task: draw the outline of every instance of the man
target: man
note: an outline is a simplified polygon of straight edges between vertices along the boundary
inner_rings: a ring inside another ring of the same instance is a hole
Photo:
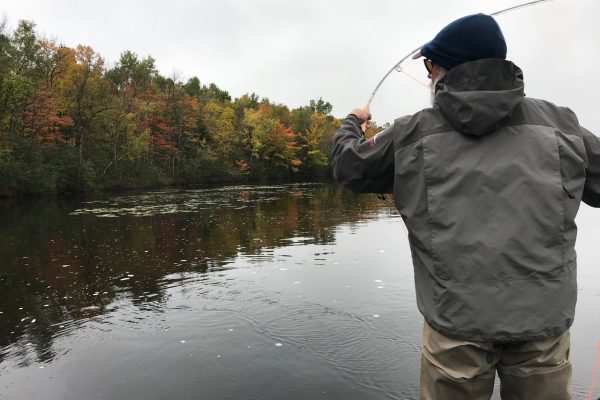
[[[408,229],[414,270],[418,308],[425,318],[421,370],[421,399],[490,399],[496,371],[500,378],[502,399],[571,399],[571,374],[569,329],[573,322],[577,290],[574,218],[582,200],[593,207],[600,207],[600,142],[595,136],[580,126],[574,113],[550,103],[524,96],[523,74],[518,67],[506,59],[506,44],[501,30],[492,17],[477,13],[452,22],[420,49],[432,83],[434,107],[397,119],[392,126],[367,141],[361,137],[371,116],[367,109],[355,109],[343,122],[334,139],[333,162],[335,179],[357,192],[390,193]]]

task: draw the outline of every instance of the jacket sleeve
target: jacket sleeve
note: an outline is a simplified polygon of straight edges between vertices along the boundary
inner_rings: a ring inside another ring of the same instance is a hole
[[[356,192],[377,193],[392,193],[394,178],[394,147],[391,127],[384,130],[367,140],[363,139],[362,132],[358,119],[352,113],[342,123],[333,140],[332,160],[334,178],[343,185]]]
[[[600,207],[600,139],[592,133],[584,128],[581,128],[583,140],[587,157],[586,178],[582,199],[587,204],[596,208]]]

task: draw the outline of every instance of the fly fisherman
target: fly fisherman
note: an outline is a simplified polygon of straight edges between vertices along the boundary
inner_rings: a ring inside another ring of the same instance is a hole
[[[500,378],[502,399],[571,399],[570,327],[573,322],[577,291],[575,242],[577,229],[574,220],[581,201],[600,208],[600,140],[581,126],[572,110],[525,96],[522,70],[507,59],[504,37],[494,18],[480,13],[461,18],[444,27],[415,57],[423,57],[431,82],[433,107],[395,120],[394,125],[367,141],[362,137],[370,118],[369,109],[355,109],[343,122],[334,139],[333,152],[334,176],[340,183],[357,192],[390,193],[408,229],[414,270],[418,308],[425,318],[421,364],[421,399],[490,399],[496,371]]]

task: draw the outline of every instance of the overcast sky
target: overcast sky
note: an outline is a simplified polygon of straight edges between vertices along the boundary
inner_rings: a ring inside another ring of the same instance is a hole
[[[334,116],[343,117],[354,107],[364,105],[378,82],[397,61],[413,49],[429,40],[445,25],[458,17],[478,12],[491,13],[520,3],[525,0],[374,0],[369,2],[353,0],[145,0],[141,1],[113,0],[94,1],[78,0],[2,0],[0,10],[13,29],[21,18],[37,23],[38,32],[71,47],[81,44],[90,45],[111,64],[117,61],[121,52],[131,49],[141,57],[152,55],[161,74],[171,77],[175,72],[183,79],[196,75],[205,84],[213,82],[236,97],[251,91],[294,109],[320,97],[332,103]],[[546,99],[574,109],[583,125],[600,135],[599,101],[592,91],[599,72],[600,0],[555,0],[497,17],[507,41],[509,58],[524,70],[526,95]],[[415,112],[427,105],[429,94],[423,86],[402,74],[394,72],[385,83],[372,104],[373,117],[378,123],[391,122],[394,118]],[[407,71],[423,82],[428,81],[421,61],[408,65]]]

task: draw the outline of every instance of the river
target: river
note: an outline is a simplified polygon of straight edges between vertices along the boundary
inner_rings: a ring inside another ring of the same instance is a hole
[[[231,186],[205,189],[155,191],[81,199],[17,199],[0,201],[0,399],[88,400],[94,399],[417,399],[422,321],[416,306],[412,268],[405,227],[391,206],[372,195],[357,195],[332,184],[308,184]],[[600,212],[583,205],[578,218],[579,301],[572,336],[575,397],[584,399],[592,378],[595,346],[600,337]]]

